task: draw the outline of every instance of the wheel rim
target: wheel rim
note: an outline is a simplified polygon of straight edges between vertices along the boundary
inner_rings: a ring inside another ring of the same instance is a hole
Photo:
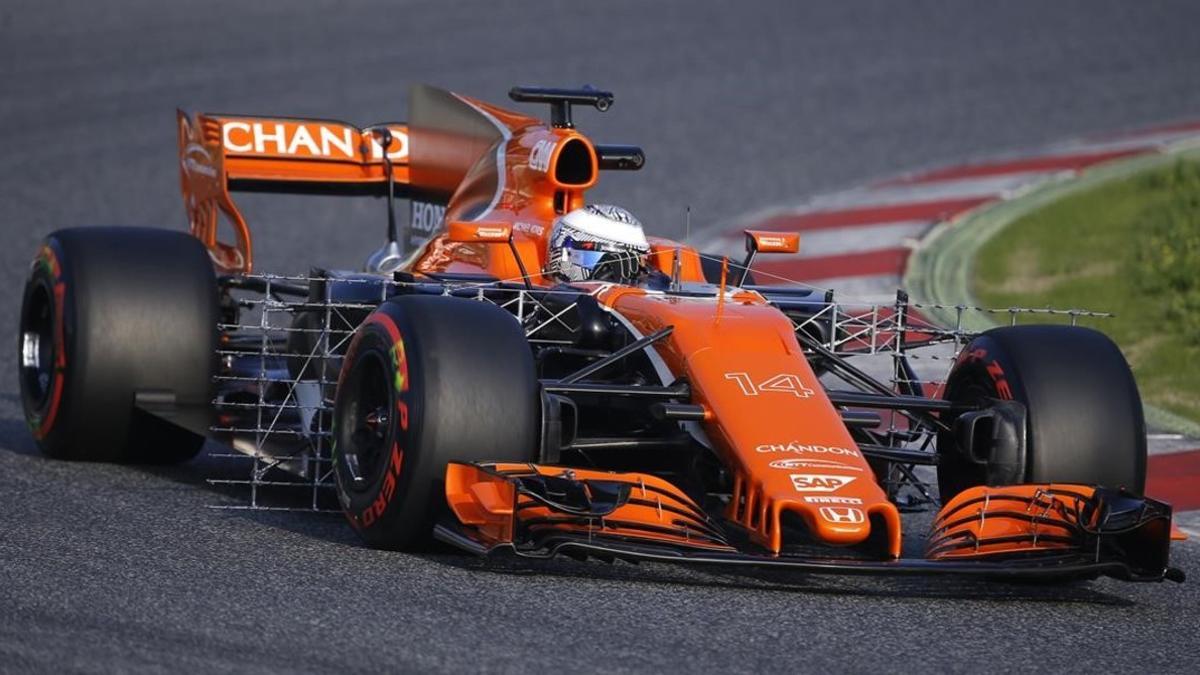
[[[348,389],[350,396],[338,419],[339,453],[348,478],[347,485],[355,491],[365,491],[371,486],[386,467],[392,438],[392,413],[396,406],[395,397],[385,360],[379,352],[373,350],[360,354],[343,386]]]
[[[31,410],[41,412],[48,407],[55,376],[55,350],[54,331],[55,323],[53,294],[44,280],[37,280],[31,289],[21,317],[20,334],[20,365],[22,389]]]

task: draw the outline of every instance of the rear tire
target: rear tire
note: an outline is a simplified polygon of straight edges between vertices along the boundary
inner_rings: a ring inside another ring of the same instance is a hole
[[[448,297],[415,295],[398,297],[383,304],[360,326],[344,360],[336,396],[334,416],[334,469],[338,496],[346,517],[370,546],[398,551],[427,544],[436,519],[445,511],[444,476],[448,461],[529,462],[535,460],[539,427],[538,385],[531,351],[521,328],[510,313],[485,302]]]
[[[979,335],[962,351],[948,378],[945,398],[959,402],[977,402],[987,398],[1015,400],[1026,406],[1024,483],[1066,482],[1127,489],[1139,495],[1144,492],[1147,448],[1142,405],[1133,375],[1118,347],[1104,334],[1087,328],[1049,325],[999,327]],[[953,433],[942,433],[937,441],[940,458],[938,477],[943,504],[962,490],[985,483],[983,468],[967,460],[957,447]]]
[[[182,461],[196,455],[205,438],[134,407],[136,395],[143,394],[172,409],[207,410],[211,404],[217,341],[218,304],[215,274],[203,244],[186,233],[145,228],[97,227],[61,230],[49,236],[36,257],[25,290],[20,319],[20,385],[26,418],[41,451],[50,457],[72,460],[156,463]]]

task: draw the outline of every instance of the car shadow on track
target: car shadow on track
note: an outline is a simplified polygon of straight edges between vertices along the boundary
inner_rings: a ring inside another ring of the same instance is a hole
[[[150,476],[154,479],[197,490],[198,499],[188,500],[199,508],[247,519],[278,529],[287,530],[322,541],[339,543],[351,546],[359,545],[358,539],[346,524],[332,495],[324,495],[320,504],[327,512],[312,512],[311,491],[263,500],[270,510],[250,510],[249,489],[243,485],[213,481],[245,480],[250,472],[245,461],[214,456],[229,452],[224,448],[210,444],[195,459],[176,465],[133,464],[115,468],[119,471],[131,471]],[[9,453],[22,463],[44,463],[46,468],[64,470],[76,480],[86,480],[90,472],[86,463],[60,461],[43,456],[38,450],[23,419],[0,416],[0,454]],[[0,402],[14,397],[0,393]]]
[[[243,482],[249,478],[252,467],[246,459],[224,457],[232,451],[210,441],[198,456],[190,461],[175,465],[133,465],[129,467],[162,479],[196,488],[211,496],[205,506],[216,511],[322,541],[357,546],[358,540],[345,521],[330,490],[321,490],[315,495],[311,488],[281,488],[267,485],[252,501],[251,488]],[[290,480],[288,475],[268,473],[261,478],[269,481],[273,479]],[[252,503],[257,503],[257,508],[252,508]]]
[[[1134,601],[1089,587],[1087,582],[1064,584],[1027,584],[948,577],[899,577],[797,573],[792,571],[738,568],[694,567],[664,563],[640,563],[558,560],[529,560],[508,556],[483,559],[458,555],[430,555],[428,559],[442,564],[485,574],[489,573],[513,576],[552,577],[654,584],[674,584],[686,586],[810,594],[847,595],[868,597],[981,600],[996,601],[1074,603],[1120,607],[1133,606]]]
[[[29,427],[22,415],[22,400],[19,394],[8,392],[0,393],[0,449],[9,451],[18,455],[35,456],[39,454],[30,432]]]
[[[1076,603],[1121,607],[1135,604],[1128,599],[1100,591],[1085,582],[1069,584],[1027,584],[946,577],[891,577],[806,574],[787,570],[705,567],[652,563],[577,561],[568,559],[534,560],[501,555],[482,559],[436,545],[422,553],[395,553],[389,555],[417,557],[432,563],[476,573],[535,578],[553,577],[567,579],[763,591],[877,597],[967,599],[997,601]],[[327,494],[319,504],[330,512],[313,513],[311,494],[278,495],[268,504],[272,510],[248,510],[248,487],[215,481],[245,479],[248,472],[246,462],[220,458],[221,448],[211,444],[196,459],[179,465],[135,465],[127,468],[200,490],[211,496],[207,505],[239,518],[346,548],[367,550],[336,510],[336,502]],[[0,419],[0,438],[6,439],[1,450],[37,458],[37,450],[22,419]]]

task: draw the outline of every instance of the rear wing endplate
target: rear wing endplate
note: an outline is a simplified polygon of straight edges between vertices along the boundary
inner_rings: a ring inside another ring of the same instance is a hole
[[[313,119],[272,118],[196,113],[193,117],[181,110],[177,113],[182,191],[192,233],[207,246],[218,268],[226,272],[251,273],[253,266],[251,239],[247,224],[229,195],[231,191],[273,192],[303,194],[387,195],[387,166],[391,169],[397,196],[411,197],[408,127],[402,123],[389,123],[361,128],[340,121]],[[383,148],[381,127],[390,131],[391,145]],[[232,232],[218,232],[224,223]]]

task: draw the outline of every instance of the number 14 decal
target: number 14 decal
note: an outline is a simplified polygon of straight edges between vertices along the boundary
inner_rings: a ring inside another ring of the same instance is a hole
[[[776,375],[756,385],[749,375],[743,372],[725,373],[725,379],[734,380],[739,386],[744,394],[748,396],[756,396],[763,392],[781,392],[790,393],[800,398],[808,398],[814,394],[813,390],[805,386],[798,375],[790,374],[782,374]]]

